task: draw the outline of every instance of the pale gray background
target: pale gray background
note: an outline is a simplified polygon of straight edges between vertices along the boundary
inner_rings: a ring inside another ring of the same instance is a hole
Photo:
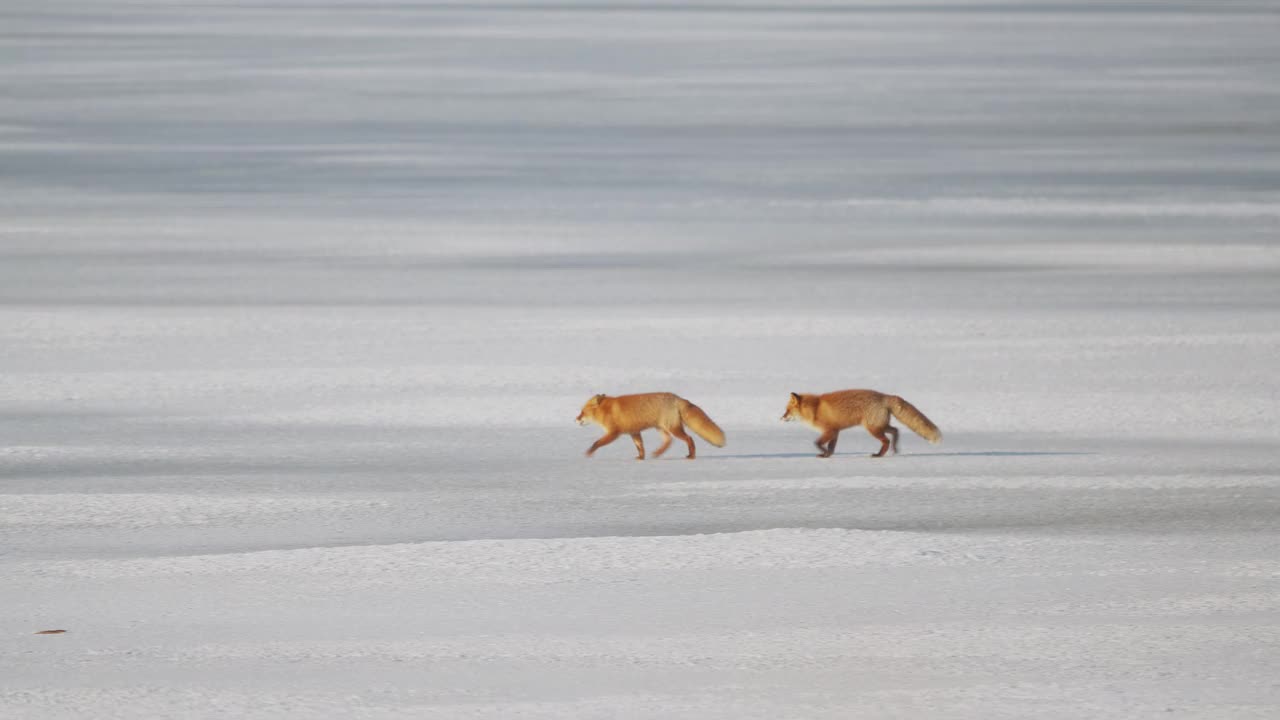
[[[586,3],[4,2],[0,3],[0,630],[0,703],[5,717],[691,717],[1275,717],[1280,711],[1280,431],[1280,241],[1280,13],[1275,2]],[[628,441],[581,458],[597,431],[571,425],[588,395],[664,389],[690,396],[727,429],[727,448],[702,447],[698,462],[633,463]],[[832,461],[812,459],[812,430],[777,424],[788,392],[869,386],[906,395],[945,430],[938,448],[904,432],[901,457],[872,462],[868,436],[849,430]]]

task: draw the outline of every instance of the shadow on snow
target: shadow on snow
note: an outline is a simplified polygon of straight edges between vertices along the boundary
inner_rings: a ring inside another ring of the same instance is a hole
[[[1098,453],[1079,451],[973,451],[969,452],[934,452],[902,453],[885,457],[885,459],[892,457],[906,458],[917,457],[1031,457],[1054,456],[1085,456],[1094,455]],[[788,453],[766,453],[699,456],[699,459],[769,459],[819,457],[815,452],[790,452]],[[871,453],[844,452],[846,453],[835,453],[834,457],[871,457]]]

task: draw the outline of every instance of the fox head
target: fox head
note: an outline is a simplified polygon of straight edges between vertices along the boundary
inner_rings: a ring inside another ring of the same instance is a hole
[[[801,410],[802,396],[795,392],[791,393],[784,413],[780,420],[786,422],[795,421],[803,419]]]
[[[600,404],[607,396],[604,394],[597,394],[591,398],[585,403],[576,419],[577,424],[585,426],[594,420],[598,412]]]

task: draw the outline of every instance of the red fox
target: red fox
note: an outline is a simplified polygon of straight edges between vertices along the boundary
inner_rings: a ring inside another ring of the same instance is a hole
[[[901,397],[863,389],[852,389],[817,395],[792,393],[782,420],[787,421],[801,420],[822,433],[815,443],[821,452],[818,457],[827,458],[833,454],[839,431],[861,424],[873,436],[882,442],[881,449],[871,457],[882,457],[890,447],[897,454],[898,430],[890,425],[890,414],[900,420],[909,428],[933,444],[941,441],[941,432],[925,415]]]
[[[613,397],[600,393],[586,402],[576,420],[581,426],[593,422],[605,428],[605,435],[596,441],[585,453],[590,458],[596,450],[616,440],[619,435],[625,433],[631,436],[638,452],[637,460],[643,460],[646,456],[640,431],[656,427],[663,436],[663,443],[653,454],[654,458],[660,457],[670,446],[673,435],[688,444],[688,460],[696,457],[694,441],[685,431],[685,424],[705,441],[722,448],[725,442],[724,432],[699,407],[672,393],[648,393]]]

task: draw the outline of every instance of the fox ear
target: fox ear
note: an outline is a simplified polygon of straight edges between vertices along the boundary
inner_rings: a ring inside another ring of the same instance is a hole
[[[593,399],[594,402],[598,403],[607,397],[602,393],[594,396]]]
[[[791,397],[797,401],[801,400],[800,396],[798,393],[792,392]]]

